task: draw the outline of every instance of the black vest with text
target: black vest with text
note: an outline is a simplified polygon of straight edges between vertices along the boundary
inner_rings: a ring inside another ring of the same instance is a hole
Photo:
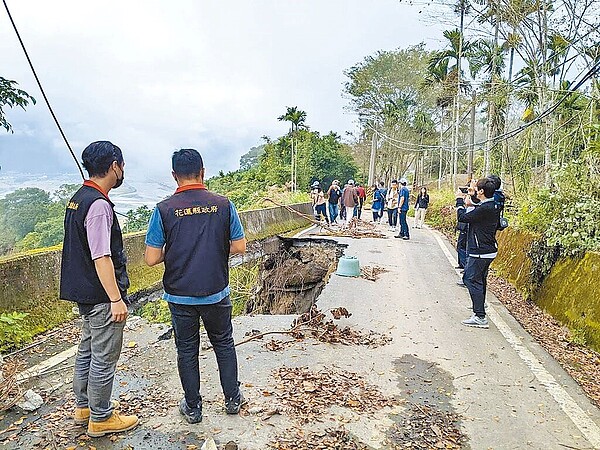
[[[93,304],[106,303],[110,300],[103,287],[98,276],[88,243],[87,232],[84,224],[86,216],[91,205],[96,201],[107,201],[113,210],[113,221],[110,240],[111,258],[114,266],[117,283],[123,299],[126,300],[127,290],[129,286],[129,281],[126,269],[126,258],[124,250],[121,229],[112,202],[94,187],[83,185],[74,195],[67,205],[64,224],[65,234],[62,252],[60,283],[60,298],[83,304]]]
[[[227,198],[210,192],[205,189],[194,188],[180,191],[157,205],[163,225],[166,240],[164,262],[165,270],[163,281],[165,292],[172,295],[198,297],[208,296],[220,292],[229,285],[229,270],[228,261],[230,249],[230,204]]]

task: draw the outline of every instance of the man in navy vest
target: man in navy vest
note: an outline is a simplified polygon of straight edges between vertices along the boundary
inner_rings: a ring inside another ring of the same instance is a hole
[[[73,387],[76,399],[75,422],[80,425],[88,424],[88,435],[95,437],[131,429],[138,424],[138,417],[120,415],[115,410],[119,403],[111,400],[115,370],[121,351],[125,321],[128,314],[126,302],[129,284],[121,231],[112,203],[108,196],[109,190],[120,187],[124,178],[124,162],[121,150],[107,140],[91,143],[82,153],[83,165],[90,177],[74,195],[67,205],[64,224],[65,232],[62,254],[60,284],[60,298],[76,302],[83,320],[81,340],[76,358]]]
[[[199,350],[199,321],[201,318],[216,355],[221,385],[225,400],[225,406],[227,414],[237,414],[245,400],[239,388],[237,358],[232,334],[233,330],[231,320],[232,304],[230,298],[228,261],[230,253],[245,253],[246,241],[240,220],[234,205],[226,197],[209,192],[203,184],[205,172],[201,156],[195,149],[181,149],[172,155],[173,176],[178,186],[174,195],[159,203],[153,212],[147,231],[145,261],[151,267],[164,261],[165,271],[163,279],[164,297],[170,308],[175,335],[179,375],[185,395],[179,406],[180,412],[190,424],[202,421],[202,399],[200,393]]]

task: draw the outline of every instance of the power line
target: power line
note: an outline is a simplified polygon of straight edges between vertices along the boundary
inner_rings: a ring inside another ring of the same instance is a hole
[[[528,128],[539,122],[552,113],[587,81],[594,76],[594,74],[600,70],[600,60],[594,64],[582,78],[582,79],[569,89],[565,91],[565,94],[554,104],[541,113],[533,120],[512,130],[492,138],[477,142],[472,145],[478,147],[490,142],[495,146],[504,141],[516,136]],[[370,124],[366,123],[366,125],[386,139],[392,141],[396,144],[414,148],[404,149],[410,151],[421,151],[429,149],[440,149],[448,151],[454,150],[454,147],[446,147],[438,145],[425,145],[407,142],[403,142],[390,137],[379,131],[375,130]],[[466,149],[470,148],[472,144],[465,144],[456,146],[456,150],[461,149]]]
[[[52,108],[37,74],[27,50],[11,14],[6,0],[2,0],[11,23],[16,34],[29,65],[39,88],[52,117],[68,149],[72,157],[76,164],[82,178],[85,179],[85,177],[81,166],[78,161],[62,128]]]

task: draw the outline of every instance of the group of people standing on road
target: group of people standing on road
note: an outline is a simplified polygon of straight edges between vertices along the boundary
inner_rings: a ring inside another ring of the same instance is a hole
[[[345,225],[354,217],[360,219],[367,194],[363,186],[357,184],[351,179],[341,189],[338,180],[333,181],[326,193],[322,189],[319,182],[315,181],[311,186],[311,196],[315,217],[319,221],[324,220],[329,224],[337,223],[338,216]],[[381,223],[384,212],[387,211],[388,223],[390,231],[400,231],[396,237],[406,240],[410,239],[410,234],[407,217],[410,206],[410,192],[405,178],[391,180],[390,188],[386,188],[382,181],[371,186],[372,196],[372,219],[374,223]],[[415,206],[415,228],[423,228],[426,212],[429,206],[430,198],[426,187],[422,187],[417,196]]]
[[[177,366],[184,394],[179,404],[179,411],[187,422],[196,423],[202,420],[199,359],[201,319],[216,355],[226,414],[238,414],[245,400],[239,387],[237,358],[232,332],[228,258],[230,254],[246,252],[246,241],[243,228],[234,204],[225,197],[208,191],[204,184],[205,169],[201,155],[195,149],[181,149],[172,155],[172,175],[178,187],[173,195],[157,204],[148,226],[144,259],[149,266],[164,263],[164,298],[168,303],[171,314],[177,352]],[[121,229],[109,193],[123,184],[125,162],[120,148],[108,141],[97,141],[86,147],[82,155],[83,166],[90,176],[67,203],[60,280],[60,298],[77,303],[83,323],[81,339],[76,356],[73,386],[76,402],[73,418],[76,424],[87,426],[87,435],[94,437],[130,430],[138,425],[139,419],[134,415],[124,415],[119,412],[120,402],[111,399],[117,363],[120,356],[129,302],[127,295],[129,284]]]
[[[313,182],[311,186],[311,197],[314,213],[316,220],[325,220],[327,224],[338,223],[338,216],[343,223],[349,223],[353,217],[361,218],[363,208],[366,198],[366,190],[362,186],[351,179],[341,188],[338,179],[333,181],[325,194],[319,181]]]

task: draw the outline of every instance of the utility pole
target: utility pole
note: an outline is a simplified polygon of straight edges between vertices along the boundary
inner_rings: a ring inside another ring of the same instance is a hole
[[[444,108],[441,108],[440,121],[440,129],[439,146],[440,150],[439,157],[439,163],[438,184],[438,189],[441,189],[442,174],[443,166],[443,149],[444,117]]]
[[[491,152],[494,129],[494,124],[496,113],[496,108],[494,95],[495,93],[495,82],[497,66],[496,62],[498,47],[499,21],[495,9],[494,9],[492,19],[495,23],[494,44],[492,58],[491,71],[490,90],[488,94],[488,111],[487,136],[484,157],[484,175],[486,176],[490,173],[491,163]]]
[[[457,59],[457,89],[455,101],[454,134],[453,150],[452,181],[453,188],[456,188],[456,179],[458,171],[458,155],[459,137],[460,115],[460,102],[461,80],[461,69],[463,50],[464,36],[463,38],[464,30],[464,21],[466,6],[466,0],[460,0],[460,28],[459,45]]]
[[[368,184],[368,188],[374,184],[375,172],[376,149],[377,145],[377,133],[374,129],[372,136],[371,151],[369,165]]]
[[[470,143],[468,156],[467,167],[468,180],[471,180],[473,177],[473,164],[474,158],[475,136],[475,120],[477,97],[475,89],[472,95],[472,99],[470,123]]]

